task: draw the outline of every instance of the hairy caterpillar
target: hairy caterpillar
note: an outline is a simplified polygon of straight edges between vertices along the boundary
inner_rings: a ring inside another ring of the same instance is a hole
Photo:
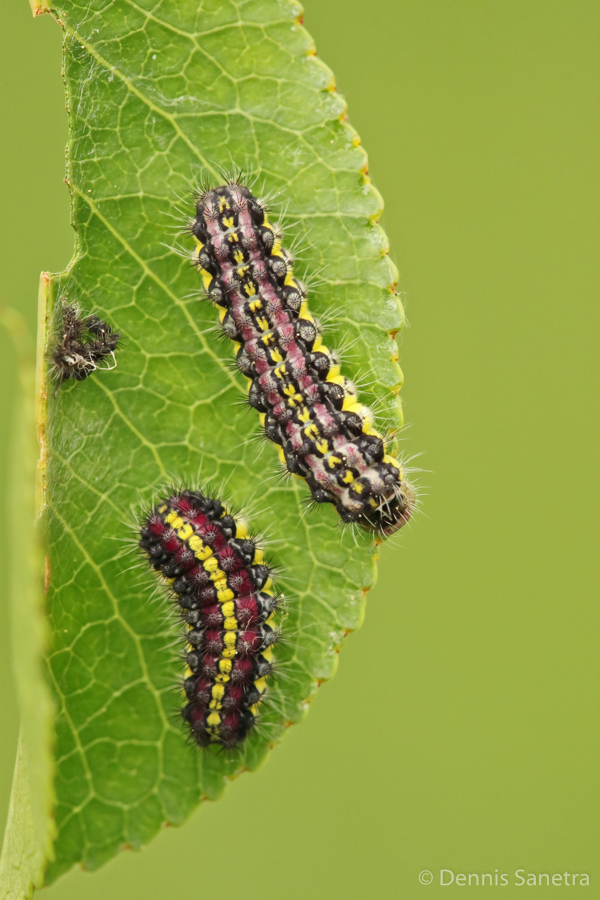
[[[193,260],[202,272],[208,297],[219,307],[222,332],[235,342],[237,365],[249,382],[249,402],[259,413],[265,436],[278,445],[281,460],[289,472],[306,479],[315,503],[333,502],[343,522],[354,522],[382,536],[396,532],[410,517],[416,497],[399,461],[387,454],[384,438],[372,427],[372,412],[358,402],[355,386],[341,374],[336,357],[322,343],[319,325],[308,312],[305,286],[293,277],[291,256],[283,249],[279,235],[267,219],[265,208],[245,186],[232,179],[225,185],[201,192],[191,230],[199,245]]]
[[[249,537],[244,521],[233,517],[222,502],[197,491],[183,490],[159,501],[142,524],[139,545],[147,556],[151,566],[165,578],[170,586],[186,627],[185,640],[187,647],[185,658],[189,672],[183,684],[188,701],[182,712],[195,741],[203,747],[213,743],[232,748],[244,741],[252,727],[266,687],[266,678],[273,671],[272,648],[279,638],[279,631],[273,627],[273,615],[281,601],[271,590],[272,572],[255,540]]]
[[[60,382],[70,379],[83,381],[96,370],[103,359],[109,356],[113,357],[119,340],[119,331],[113,331],[107,323],[95,315],[85,315],[79,307],[63,298],[60,307],[60,324],[57,328],[58,334],[51,351],[51,361],[55,377]]]

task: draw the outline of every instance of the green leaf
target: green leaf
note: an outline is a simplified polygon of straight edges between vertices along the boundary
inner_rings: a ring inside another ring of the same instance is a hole
[[[402,327],[402,313],[394,287],[397,276],[379,220],[383,203],[368,179],[365,155],[330,72],[315,56],[312,40],[302,26],[300,5],[286,0],[135,0],[59,0],[52,9],[65,31],[65,74],[70,122],[68,181],[72,193],[77,252],[66,273],[49,278],[47,323],[63,295],[105,319],[123,335],[116,369],[49,391],[46,440],[48,449],[46,519],[50,573],[48,608],[52,631],[48,670],[56,707],[56,838],[46,878],[49,883],[76,863],[96,869],[125,845],[137,848],[149,841],[165,822],[181,824],[204,797],[217,798],[232,777],[258,766],[289,724],[301,721],[319,683],[333,675],[344,635],[361,624],[366,590],[374,583],[374,541],[367,535],[342,534],[332,507],[304,514],[305,484],[276,480],[276,449],[268,445],[260,456],[251,436],[257,432],[257,416],[234,405],[245,393],[244,381],[230,369],[233,348],[213,340],[214,309],[198,301],[199,275],[174,252],[174,225],[193,213],[189,183],[204,177],[222,184],[221,167],[258,170],[261,191],[279,191],[293,234],[307,237],[300,274],[321,270],[321,283],[310,292],[310,308],[315,314],[333,314],[325,335],[330,346],[349,345],[343,371],[365,382],[364,401],[376,404],[385,425],[399,425],[397,348],[392,335]],[[248,509],[251,525],[276,539],[271,553],[283,572],[277,583],[288,596],[287,642],[277,653],[285,663],[285,677],[274,683],[264,728],[251,735],[240,752],[226,754],[192,747],[174,713],[180,700],[172,688],[182,665],[176,657],[177,626],[165,616],[166,603],[149,601],[154,577],[122,550],[142,503],[158,493],[170,479],[192,483],[226,482],[226,498]]]

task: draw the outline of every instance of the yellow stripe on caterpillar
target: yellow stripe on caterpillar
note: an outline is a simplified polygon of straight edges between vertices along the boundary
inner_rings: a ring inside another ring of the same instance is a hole
[[[225,573],[221,570],[217,570],[210,575],[211,579],[214,583],[215,588],[219,591],[226,590],[228,586],[227,579]]]
[[[249,530],[247,521],[242,518],[238,518],[236,526],[236,538],[240,539],[244,539],[248,534],[248,530]]]
[[[266,679],[267,678],[263,677],[258,679],[253,683],[255,687],[261,694],[265,692],[267,685]]]
[[[177,535],[182,541],[187,542],[189,538],[194,534],[192,526],[187,522],[183,527],[178,530]]]

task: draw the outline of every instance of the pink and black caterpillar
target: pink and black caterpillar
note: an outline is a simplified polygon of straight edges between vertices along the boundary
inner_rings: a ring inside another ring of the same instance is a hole
[[[272,648],[279,638],[279,631],[273,627],[272,617],[280,601],[271,589],[272,571],[265,562],[263,552],[248,535],[245,521],[234,518],[223,503],[198,491],[183,490],[160,501],[143,522],[139,544],[153,568],[167,580],[186,626],[185,641],[187,646],[185,658],[189,672],[183,685],[188,701],[181,713],[195,741],[203,747],[212,743],[232,748],[244,741],[252,727],[266,687],[266,678],[273,671]]]
[[[245,186],[233,180],[222,186],[203,191],[197,201],[196,217],[189,226],[199,246],[193,260],[200,269],[209,298],[219,307],[222,331],[236,343],[236,364],[249,381],[249,404],[259,412],[265,436],[279,446],[280,459],[290,473],[305,478],[315,503],[333,503],[344,523],[355,523],[381,536],[392,534],[410,519],[416,496],[399,461],[387,454],[384,438],[372,427],[372,413],[358,402],[355,386],[341,374],[336,356],[323,345],[319,325],[308,312],[305,286],[293,276],[291,256],[282,248],[279,234],[267,219],[265,208]]]

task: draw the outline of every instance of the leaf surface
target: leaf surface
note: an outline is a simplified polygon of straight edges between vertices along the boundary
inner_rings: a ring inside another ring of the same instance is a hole
[[[327,316],[327,344],[346,345],[344,372],[365,382],[361,398],[376,405],[385,424],[398,426],[400,374],[393,334],[402,327],[402,314],[394,288],[397,276],[378,220],[383,202],[368,180],[365,151],[346,119],[346,105],[301,23],[301,7],[287,0],[111,0],[59,0],[52,9],[65,31],[65,74],[70,122],[68,181],[72,193],[77,252],[67,271],[49,280],[47,323],[51,330],[57,303],[65,296],[106,320],[122,334],[117,368],[49,391],[46,515],[50,576],[48,603],[52,634],[48,671],[56,706],[56,839],[48,882],[78,862],[96,869],[126,844],[137,849],[155,835],[163,823],[182,824],[203,797],[217,798],[233,775],[256,768],[287,726],[302,719],[319,683],[333,675],[343,635],[361,625],[365,592],[374,582],[374,543],[368,535],[342,534],[332,507],[305,514],[306,487],[301,481],[281,482],[276,476],[276,449],[270,444],[261,452],[252,438],[259,428],[256,415],[235,405],[245,394],[244,380],[231,369],[232,347],[214,340],[215,309],[199,301],[200,277],[174,250],[176,226],[193,213],[190,184],[204,177],[219,185],[233,165],[259,172],[256,191],[279,192],[291,238],[306,238],[297,274],[321,272],[308,301],[313,313]],[[182,665],[177,655],[179,628],[167,615],[163,596],[150,603],[155,581],[137,555],[124,553],[141,506],[159,494],[171,478],[185,484],[226,484],[225,494],[235,507],[244,507],[253,527],[275,539],[271,549],[289,605],[285,645],[278,649],[285,676],[274,684],[263,724],[235,754],[191,747],[174,712],[182,701],[173,688]]]

